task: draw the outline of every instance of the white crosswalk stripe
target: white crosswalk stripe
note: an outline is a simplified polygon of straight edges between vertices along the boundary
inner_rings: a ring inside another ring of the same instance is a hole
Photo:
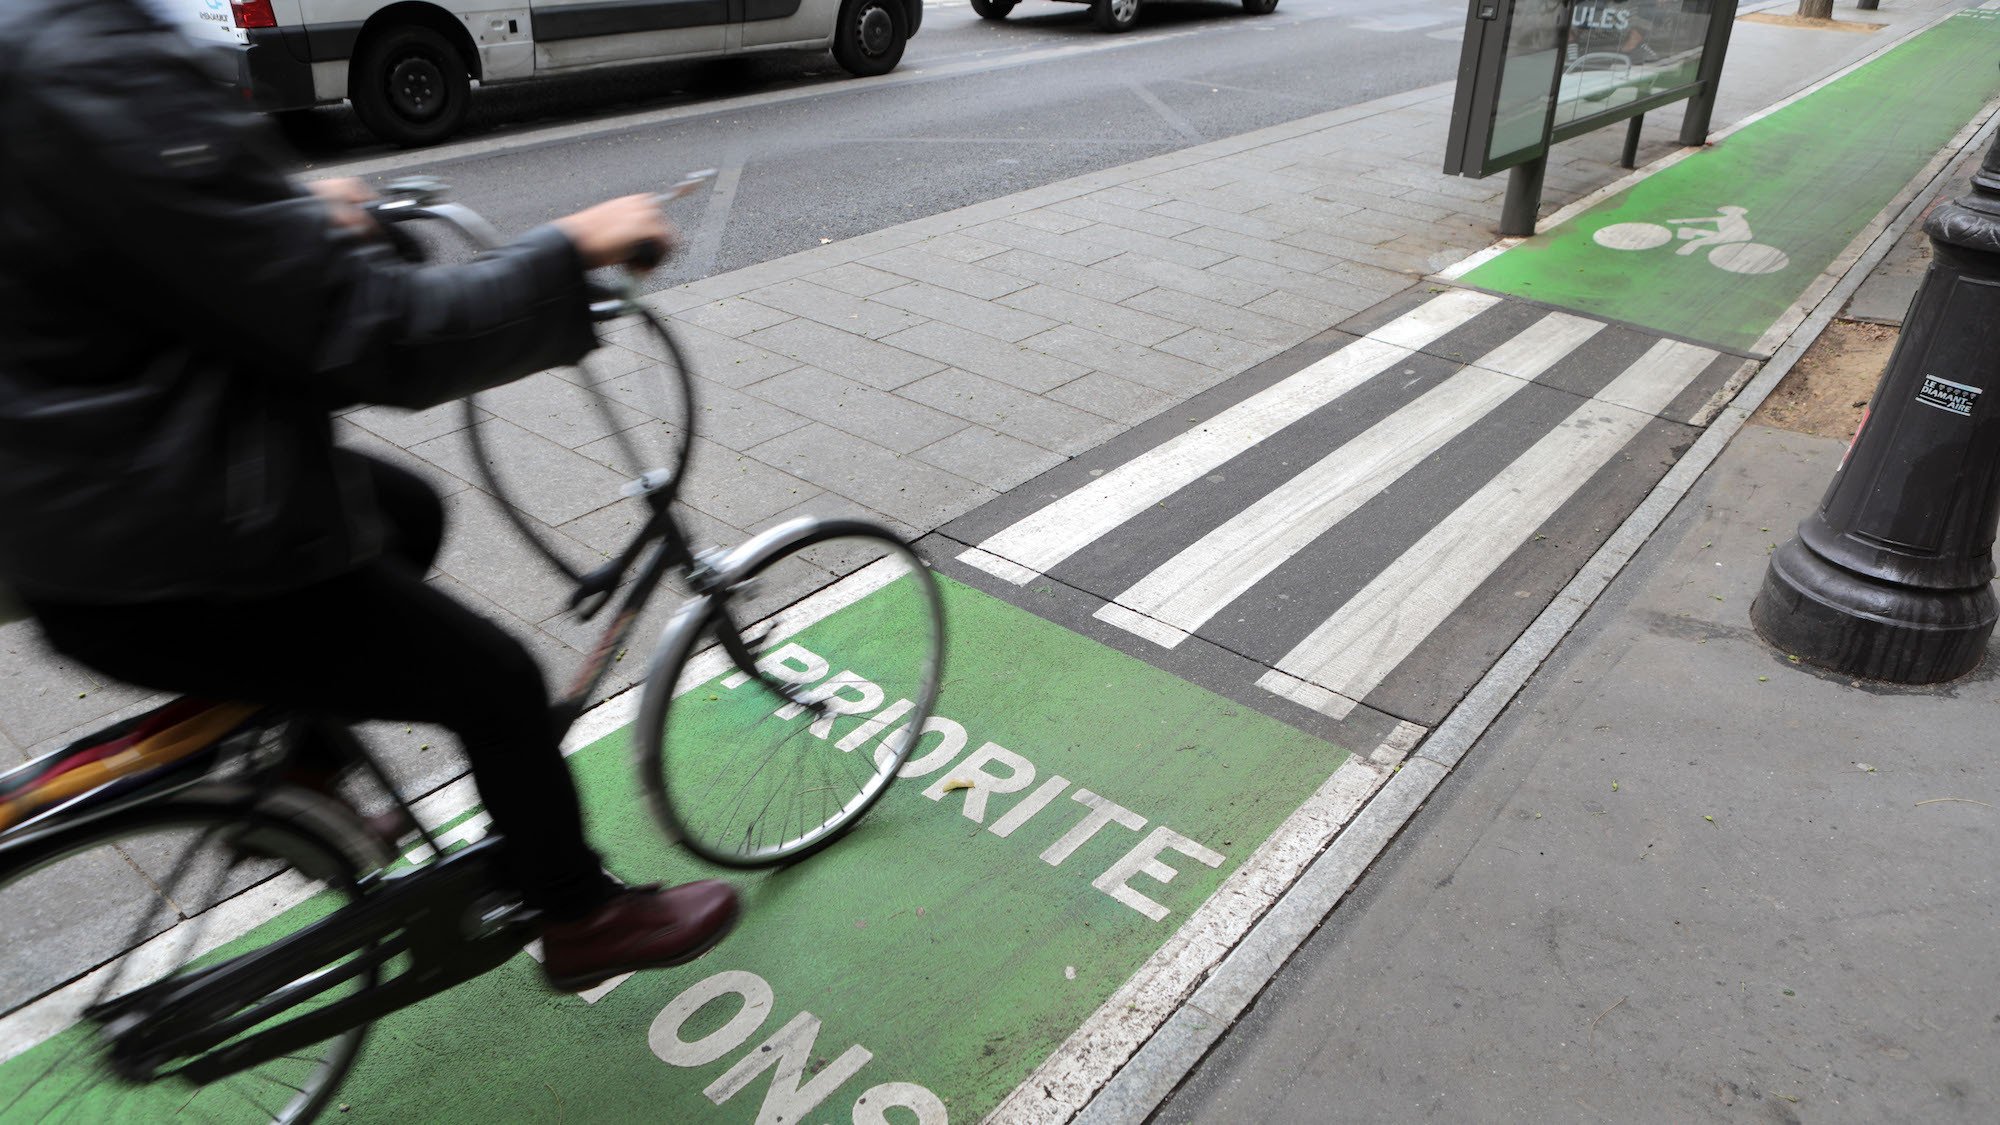
[[[1717,357],[1710,349],[1663,339],[1595,398],[1586,402],[1422,538],[1278,663],[1279,671],[1353,700],[1365,697],[1475,590],[1525,540]]]
[[[1468,290],[1450,290],[1036,509],[1016,507],[1000,531],[964,541],[959,560],[1015,586],[1056,570],[1062,582],[1091,596],[1096,620],[1168,651],[1198,635],[1262,665],[1258,686],[1299,706],[1343,721],[1358,703],[1428,707],[1469,664],[1444,626],[1477,595],[1504,621],[1523,603],[1482,588],[1580,493],[1595,505],[1632,486],[1637,468],[1603,472],[1655,422],[1691,426],[1692,404],[1733,365],[1709,347],[1651,337],[1567,312],[1539,310]],[[1443,671],[1414,664],[1380,700],[1369,697],[1435,636]],[[1194,518],[1140,518],[1165,503]],[[1316,445],[1322,425],[1341,435]]]
[[[1603,323],[1555,312],[1327,456],[1178,555],[1121,595],[1096,616],[1171,647],[1303,548],[1485,416],[1602,329]],[[1133,628],[1133,617],[1145,622],[1144,628]]]
[[[1015,584],[1025,583],[1245,450],[1334,400],[1499,302],[1497,297],[1454,289],[1213,418],[1209,423],[1173,439],[1017,523],[959,556],[962,561]]]

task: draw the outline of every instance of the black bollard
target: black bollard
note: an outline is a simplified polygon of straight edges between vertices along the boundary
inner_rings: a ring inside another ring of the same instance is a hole
[[[1773,554],[1750,620],[1766,641],[1801,660],[1854,676],[1906,684],[1936,683],[1957,678],[1979,665],[2000,612],[1991,587],[1996,520],[2000,514],[2000,358],[2000,138],[1995,139],[1967,196],[1935,209],[1925,225],[1935,253],[1862,424],[1817,513],[1800,524],[1797,535]]]

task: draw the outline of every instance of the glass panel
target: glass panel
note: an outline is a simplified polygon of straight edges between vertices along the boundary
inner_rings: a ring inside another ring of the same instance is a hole
[[[1487,156],[1490,165],[1509,155],[1538,148],[1545,139],[1550,109],[1550,98],[1560,58],[1563,0],[1517,0],[1513,8]]]
[[[1695,83],[1714,7],[1712,0],[1578,0],[1571,11],[1571,27],[1554,119],[1558,127],[1606,113],[1614,113],[1633,102]]]

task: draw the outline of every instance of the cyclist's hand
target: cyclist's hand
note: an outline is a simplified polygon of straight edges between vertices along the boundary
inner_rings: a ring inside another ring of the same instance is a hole
[[[378,229],[375,221],[361,206],[377,199],[376,193],[362,180],[354,178],[341,178],[309,182],[306,187],[326,204],[332,221],[337,229],[363,234],[375,234]]]
[[[677,229],[665,216],[655,196],[648,194],[637,194],[613,199],[555,221],[555,225],[571,239],[587,269],[621,264],[641,274],[656,265],[677,247],[681,238]]]

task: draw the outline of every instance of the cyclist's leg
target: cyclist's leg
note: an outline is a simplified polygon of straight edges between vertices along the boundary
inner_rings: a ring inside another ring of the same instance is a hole
[[[35,605],[54,647],[114,676],[154,688],[222,698],[238,697],[356,720],[376,718],[442,723],[460,736],[495,827],[507,840],[511,873],[531,903],[555,917],[577,917],[602,904],[615,887],[584,839],[578,800],[549,719],[546,686],[532,657],[501,628],[425,583],[404,566],[380,560],[355,572],[296,591],[244,601],[186,601],[123,606]]]
[[[387,462],[340,449],[334,455],[357,467],[372,492],[383,523],[383,559],[405,566],[420,578],[429,572],[441,549],[446,514],[435,490],[417,474]],[[356,763],[352,753],[353,737],[346,724],[332,717],[316,717],[299,725],[299,741],[294,751],[297,770],[294,779],[310,788],[331,793],[336,790],[339,776]],[[370,828],[386,838],[397,838],[415,829],[397,810],[369,819]]]

